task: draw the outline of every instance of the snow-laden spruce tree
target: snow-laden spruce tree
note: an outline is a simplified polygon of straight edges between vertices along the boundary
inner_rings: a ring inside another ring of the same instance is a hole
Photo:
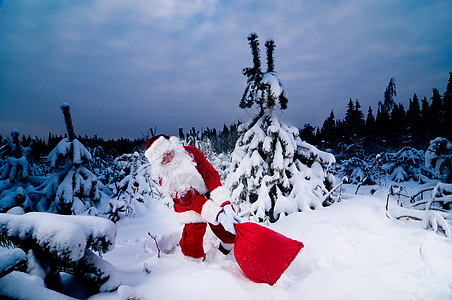
[[[45,211],[63,214],[89,214],[96,215],[104,209],[100,189],[101,184],[96,177],[86,166],[92,158],[90,152],[86,149],[84,145],[75,138],[70,111],[70,106],[66,103],[61,106],[63,112],[68,133],[67,137],[61,140],[48,156],[48,159],[55,172],[48,177],[38,188],[40,196],[38,197],[36,211]]]
[[[341,177],[346,177],[348,182],[353,184],[357,184],[361,182],[364,184],[374,184],[375,182],[371,176],[366,176],[369,170],[370,164],[368,164],[366,160],[355,157],[350,158],[342,161],[334,166],[336,174]]]
[[[109,188],[113,190],[113,196],[106,210],[106,213],[113,222],[117,222],[122,216],[134,216],[145,208],[146,201],[147,203],[154,192],[155,194],[156,185],[150,176],[150,165],[148,161],[142,153],[135,152],[131,154],[124,154],[116,158],[114,162],[115,169],[119,169],[118,181],[114,181],[109,184]]]
[[[258,34],[252,33],[248,38],[251,48],[254,64],[253,68],[245,68],[243,72],[248,79],[246,88],[240,104],[240,108],[250,108],[257,105],[259,113],[252,121],[239,127],[239,138],[233,151],[229,177],[226,184],[231,191],[233,201],[239,208],[240,214],[260,221],[267,220],[274,222],[283,214],[312,209],[330,204],[332,201],[330,192],[334,183],[334,177],[327,170],[336,162],[333,155],[319,150],[313,146],[301,140],[299,136],[299,129],[282,123],[273,113],[278,102],[280,109],[286,109],[288,101],[285,90],[275,71],[273,56],[275,45],[273,40],[268,40],[265,45],[267,49],[267,71],[262,73],[260,65]]]
[[[411,180],[417,181],[421,183],[425,183],[433,177],[432,172],[424,166],[424,152],[410,147],[404,147],[396,152],[383,155],[382,154],[383,160],[382,170],[388,175],[390,180],[396,182],[401,182]]]
[[[32,143],[27,147],[22,146],[19,140],[19,133],[16,129],[11,132],[11,139],[4,138],[2,143],[3,145],[0,149],[0,155],[2,162],[0,165],[0,212],[5,212],[11,208],[19,206],[26,211],[32,211],[32,202],[31,202],[28,194],[33,192],[34,188],[30,181],[30,176],[34,175],[34,165],[32,161],[32,148],[34,140],[32,140]]]
[[[442,137],[438,137],[433,140],[431,140],[428,148],[425,153],[425,167],[433,169],[435,176],[440,180],[447,183],[452,183],[452,144],[446,139]]]

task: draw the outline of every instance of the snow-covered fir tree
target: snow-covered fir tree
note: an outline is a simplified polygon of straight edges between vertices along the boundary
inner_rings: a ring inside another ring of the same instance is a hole
[[[48,177],[38,188],[37,202],[36,211],[45,211],[63,214],[91,214],[96,215],[105,208],[103,208],[102,194],[100,189],[101,185],[96,176],[86,167],[88,163],[92,158],[90,152],[75,138],[70,111],[70,106],[66,103],[61,106],[63,112],[68,133],[67,137],[61,140],[48,156],[48,160],[55,172]]]
[[[369,165],[366,160],[355,157],[350,158],[335,164],[334,171],[338,176],[347,178],[347,182],[355,184],[362,182],[362,184],[371,184],[375,183],[372,176],[365,176],[369,171]]]
[[[271,40],[266,42],[267,52],[267,73],[260,70],[259,45],[256,34],[252,33],[248,38],[253,56],[254,68],[244,68],[243,74],[249,79],[240,106],[242,108],[249,108],[255,105],[259,111],[258,115],[249,123],[243,124],[239,127],[239,137],[232,155],[232,160],[227,185],[232,192],[232,199],[239,208],[239,212],[243,216],[247,215],[260,221],[267,220],[274,222],[283,214],[312,209],[331,203],[329,191],[334,183],[334,176],[328,173],[328,169],[334,164],[335,160],[333,155],[319,150],[313,146],[301,140],[297,128],[282,123],[274,114],[276,101],[279,101],[281,110],[287,108],[286,92],[274,69],[273,53],[275,46]]]
[[[1,163],[0,166],[0,212],[5,212],[11,208],[19,206],[26,211],[32,211],[32,203],[28,194],[34,191],[34,187],[30,182],[30,176],[34,175],[34,164],[32,160],[32,152],[33,142],[27,147],[23,147],[19,140],[19,133],[16,129],[11,132],[11,139],[4,138],[0,150]]]
[[[431,141],[429,146],[425,153],[425,164],[427,168],[433,169],[435,175],[438,179],[447,183],[452,183],[452,145],[446,138],[438,137]]]
[[[336,163],[335,167],[335,171],[338,176],[347,178],[349,183],[356,184],[378,184],[390,182],[396,182],[398,183],[413,180],[421,183],[425,183],[434,177],[433,172],[424,166],[424,152],[410,147],[405,147],[397,151],[384,152],[376,155],[370,155],[363,159],[357,157],[353,157]]]
[[[410,180],[414,180],[424,184],[427,181],[432,178],[432,172],[425,168],[424,163],[424,152],[410,147],[404,147],[396,152],[390,153],[386,155],[382,155],[384,161],[382,168],[385,173],[389,176],[389,180],[396,182],[401,182]]]
[[[274,50],[276,46],[272,39],[267,40],[265,44],[267,51],[267,71],[262,73],[258,36],[256,33],[251,33],[248,38],[253,58],[253,68],[248,67],[243,70],[243,74],[247,77],[247,84],[239,106],[243,109],[255,106],[259,109],[259,117],[266,113],[266,111],[274,109],[277,101],[278,101],[281,109],[286,109],[288,101],[286,92],[276,73],[274,63]]]
[[[15,182],[23,180],[27,180],[33,171],[33,166],[31,162],[32,158],[31,152],[32,144],[28,147],[23,147],[19,140],[19,133],[16,129],[11,132],[11,140],[5,137],[3,145],[1,149],[0,154],[5,160],[5,164],[1,167],[0,172],[0,179],[7,179],[11,182]]]
[[[107,208],[106,213],[113,222],[117,222],[122,216],[134,216],[145,208],[145,204],[149,201],[149,197],[155,196],[157,187],[150,177],[150,165],[149,163],[142,153],[135,152],[131,154],[124,154],[115,159],[114,164],[116,169],[120,169],[118,177],[113,177],[113,181],[109,185],[113,192],[113,195]]]

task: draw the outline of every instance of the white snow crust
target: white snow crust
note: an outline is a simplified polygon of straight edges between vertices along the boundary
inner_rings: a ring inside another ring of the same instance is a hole
[[[96,251],[101,251],[98,239],[104,239],[108,246],[109,251],[114,248],[116,233],[116,227],[110,220],[96,217],[86,216],[68,216],[46,213],[29,213],[24,215],[20,215],[0,214],[0,223],[4,225],[7,230],[6,235],[12,237],[17,237],[21,240],[25,239],[30,236],[39,243],[42,247],[46,247],[51,252],[61,256],[67,255],[70,260],[76,261],[83,257],[86,247],[92,247]]]
[[[20,249],[16,248],[12,249],[8,249],[0,248],[0,274],[18,263],[25,260],[26,256],[25,252]]]
[[[114,293],[96,295],[91,299],[122,299],[133,296],[143,299],[216,299],[220,300],[279,299],[371,299],[452,299],[452,239],[430,229],[425,231],[423,222],[391,219],[384,215],[387,189],[374,186],[362,186],[359,195],[353,195],[357,185],[345,185],[343,200],[329,207],[292,214],[268,226],[291,238],[302,241],[305,246],[291,265],[274,286],[255,283],[246,278],[231,255],[225,256],[217,250],[218,241],[208,230],[204,242],[207,258],[204,262],[187,259],[181,254],[177,243],[183,228],[175,220],[172,212],[159,201],[152,204],[147,214],[133,219],[123,219],[118,222],[118,235],[115,249],[104,257],[123,274],[123,285]],[[154,241],[147,235],[148,231],[157,237],[161,250],[160,259]],[[395,203],[391,203],[391,212],[396,207]],[[372,196],[370,189],[378,189]]]
[[[38,276],[32,275],[26,273],[15,271],[1,278],[0,279],[0,295],[13,295],[19,299],[34,300],[40,300],[44,299],[49,300],[65,300],[74,299],[76,298],[69,297],[48,289],[44,287],[44,283],[43,279]]]

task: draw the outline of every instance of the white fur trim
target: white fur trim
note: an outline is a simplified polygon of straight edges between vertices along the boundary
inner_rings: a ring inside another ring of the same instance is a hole
[[[158,161],[160,157],[162,157],[164,153],[168,152],[171,148],[171,145],[169,140],[162,136],[155,140],[149,148],[145,151],[145,155],[148,160],[152,163]]]
[[[162,158],[163,154],[175,149],[176,147],[180,145],[180,141],[178,137],[172,136],[168,139],[166,139],[163,135],[156,140],[152,143],[152,144],[145,152],[145,156],[151,163],[160,162],[161,158]]]
[[[191,211],[181,212],[176,212],[176,218],[179,224],[199,223],[206,223],[207,221],[198,213],[194,211],[190,210]]]
[[[211,200],[207,200],[209,201],[206,201],[202,208],[201,215],[206,221],[214,225],[218,225],[217,217],[220,212],[222,211],[222,208]]]
[[[176,145],[180,144],[180,139],[174,136],[172,136],[169,138],[169,142],[172,144],[178,144]]]
[[[225,202],[230,201],[228,194],[228,191],[225,186],[220,186],[211,191],[210,193],[210,197],[212,200],[213,201],[220,206],[224,204]]]

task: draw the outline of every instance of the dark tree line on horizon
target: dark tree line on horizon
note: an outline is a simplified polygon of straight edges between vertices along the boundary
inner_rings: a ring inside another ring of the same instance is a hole
[[[104,139],[95,135],[94,137],[82,136],[79,135],[74,137],[78,140],[99,157],[116,157],[126,153],[131,153],[135,151],[140,151],[144,146],[145,142],[145,138],[135,139],[121,138],[104,140]],[[33,161],[39,161],[49,154],[66,135],[56,135],[49,133],[47,140],[41,138],[22,135],[21,139],[13,130],[10,138],[18,140],[14,143],[18,143],[23,147],[31,147],[32,151]],[[6,142],[2,140],[8,137],[0,137],[0,149],[4,149],[2,147]]]
[[[92,154],[102,158],[114,158],[124,154],[144,151],[146,141],[147,137],[132,139],[126,138],[110,139],[106,140],[96,135],[92,137],[78,135],[74,137],[89,149]],[[209,140],[212,145],[213,150],[218,153],[225,152],[230,152],[234,149],[235,143],[238,137],[237,129],[240,124],[240,121],[229,126],[224,125],[223,129],[217,133],[215,128],[211,129],[207,128],[200,131],[192,127],[189,132],[184,133],[183,127],[179,129],[179,138],[187,144],[195,144],[195,141],[205,141]],[[14,144],[25,148],[30,147],[33,161],[45,160],[45,158],[67,134],[63,135],[57,135],[49,133],[47,139],[22,135],[17,130],[13,130],[8,138],[0,135],[0,157],[14,156],[14,153],[9,153],[8,149],[5,148],[8,143],[6,139],[11,140]],[[155,134],[151,128],[149,137]]]
[[[307,123],[300,130],[300,135],[302,139],[322,149],[330,149],[334,155],[348,150],[350,156],[363,156],[401,148],[405,146],[409,146],[419,149],[426,149],[430,141],[437,137],[443,137],[452,142],[452,73],[451,71],[445,93],[441,95],[437,88],[432,89],[432,97],[420,99],[414,94],[406,108],[400,103],[393,101],[396,94],[395,78],[391,78],[384,94],[384,100],[379,102],[376,110],[369,106],[365,115],[358,100],[349,99],[344,119],[336,119],[333,109],[321,127],[314,127]],[[134,139],[122,138],[106,140],[96,135],[92,137],[78,135],[76,138],[97,155],[102,156],[116,157],[125,153],[132,153],[136,151],[144,151],[146,137]],[[231,152],[234,148],[238,135],[237,130],[240,122],[228,126],[224,125],[223,129],[219,131],[209,128],[198,131],[193,127],[186,134],[181,127],[179,131],[179,137],[187,143],[197,140],[210,140],[214,152]],[[16,138],[24,148],[32,145],[33,160],[37,161],[46,155],[66,136],[49,134],[47,140],[41,138],[22,135],[21,139],[17,134]],[[8,138],[0,136],[0,150],[4,143],[3,139]],[[149,135],[153,135],[152,129]]]
[[[331,149],[333,153],[342,153],[346,148],[353,152],[350,156],[360,156],[377,153],[385,150],[396,149],[406,146],[422,149],[426,149],[430,141],[437,137],[443,137],[452,141],[452,73],[451,71],[445,93],[441,96],[437,88],[433,88],[431,99],[419,99],[415,92],[406,109],[401,103],[395,103],[396,88],[395,79],[391,78],[384,94],[384,100],[379,102],[376,110],[369,106],[365,115],[358,100],[349,100],[344,119],[336,119],[333,109],[321,128],[305,124],[300,133],[302,139],[323,149]],[[353,144],[357,147],[349,147]]]

